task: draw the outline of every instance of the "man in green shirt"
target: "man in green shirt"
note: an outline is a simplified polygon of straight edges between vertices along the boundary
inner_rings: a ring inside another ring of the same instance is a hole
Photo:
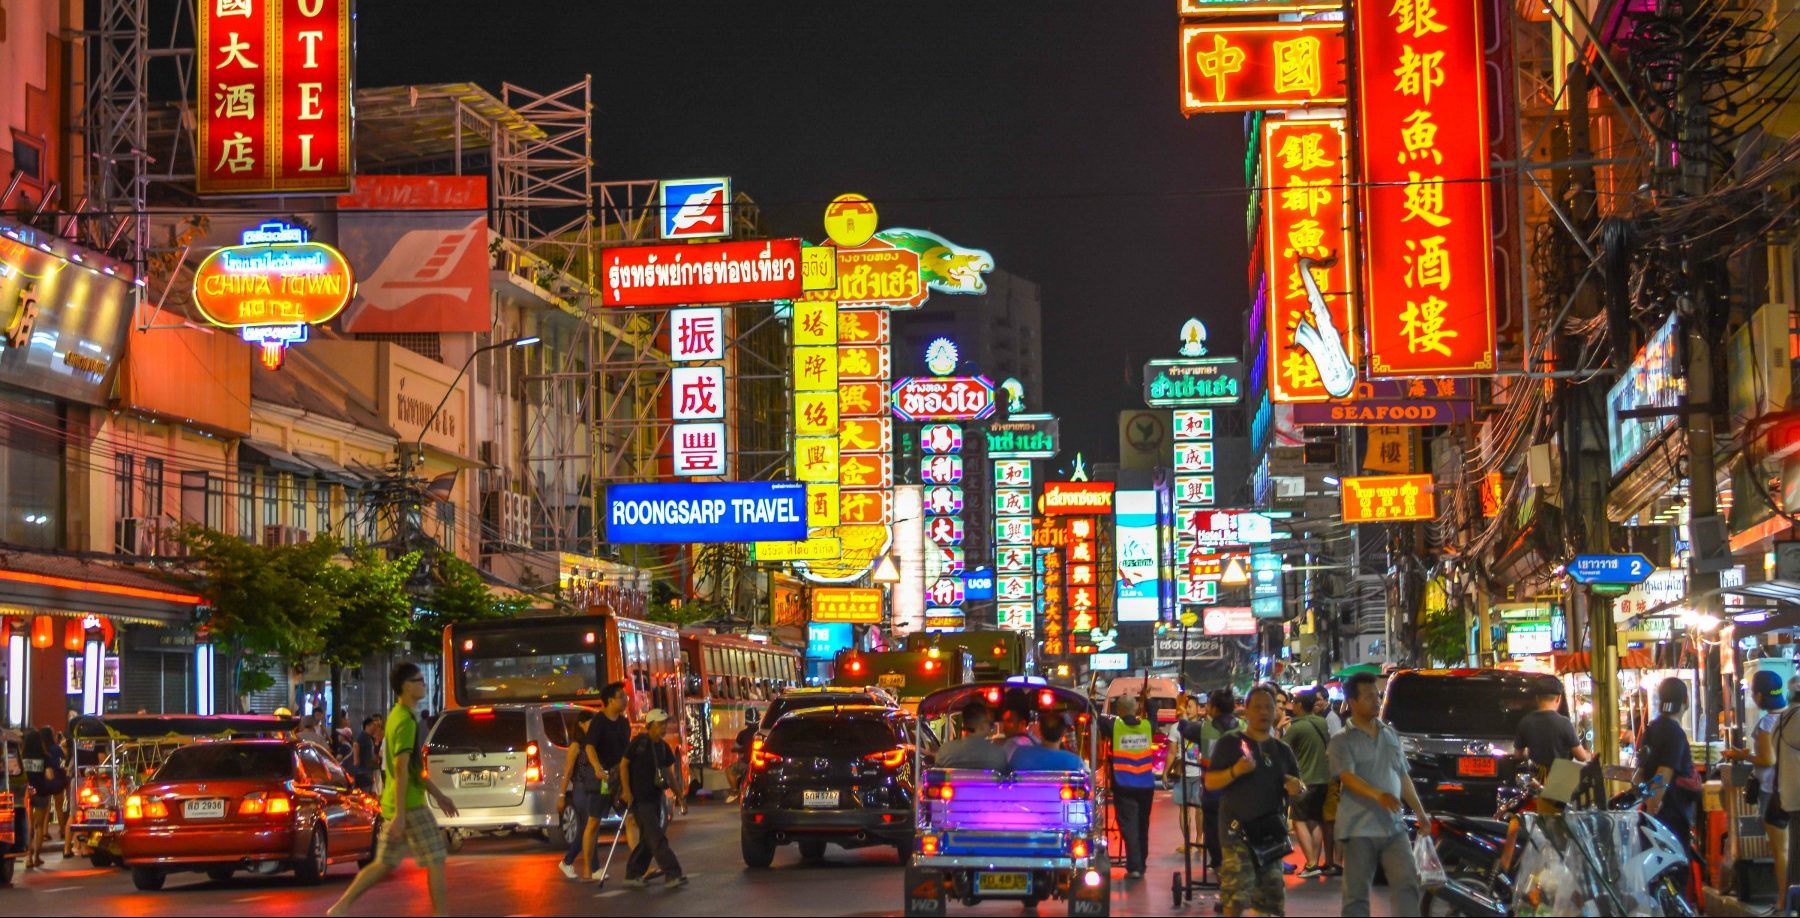
[[[1305,794],[1290,807],[1294,833],[1305,859],[1303,868],[1296,876],[1307,879],[1323,875],[1324,808],[1330,777],[1328,754],[1329,728],[1326,721],[1314,712],[1316,696],[1310,690],[1296,694],[1292,704],[1292,717],[1282,738],[1294,752],[1300,768],[1300,779],[1306,786]]]
[[[400,663],[391,676],[391,686],[397,700],[387,720],[383,758],[385,785],[381,798],[382,828],[376,858],[358,874],[339,901],[327,911],[329,916],[341,916],[364,893],[399,865],[409,853],[427,873],[431,904],[435,915],[448,915],[445,873],[446,839],[426,803],[427,793],[449,817],[457,815],[457,807],[423,773],[422,733],[417,714],[418,706],[428,692],[424,676],[416,663]]]

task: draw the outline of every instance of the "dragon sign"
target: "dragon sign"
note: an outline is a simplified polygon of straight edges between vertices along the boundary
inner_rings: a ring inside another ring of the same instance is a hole
[[[987,291],[983,275],[992,271],[996,263],[988,251],[961,247],[934,233],[920,229],[895,228],[879,231],[874,238],[919,254],[921,274],[929,290],[951,294],[980,295]]]

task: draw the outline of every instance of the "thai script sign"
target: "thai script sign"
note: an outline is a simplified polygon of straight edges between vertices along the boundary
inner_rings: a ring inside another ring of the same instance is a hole
[[[603,251],[602,305],[616,307],[727,303],[797,298],[802,294],[799,239],[773,239],[759,241],[613,247]]]
[[[903,377],[893,384],[892,402],[894,415],[906,421],[951,420],[975,420],[990,417],[996,408],[993,383],[984,377]]]

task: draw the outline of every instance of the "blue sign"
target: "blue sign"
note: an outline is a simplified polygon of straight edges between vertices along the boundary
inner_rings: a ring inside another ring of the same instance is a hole
[[[1578,584],[1626,584],[1633,585],[1642,583],[1654,572],[1655,567],[1648,558],[1640,554],[1624,555],[1579,555],[1567,567],[1567,572]]]
[[[970,601],[994,599],[995,581],[995,575],[991,568],[980,568],[967,572],[964,576],[965,599]]]
[[[693,239],[726,237],[731,235],[731,194],[729,178],[662,180],[659,185],[660,225],[662,239]]]
[[[605,509],[606,541],[614,543],[732,543],[762,541],[804,540],[807,536],[804,484],[789,482],[724,482],[698,483],[615,484],[607,488]]]
[[[832,660],[841,651],[849,648],[854,641],[853,626],[848,623],[808,623],[807,628],[806,658]]]

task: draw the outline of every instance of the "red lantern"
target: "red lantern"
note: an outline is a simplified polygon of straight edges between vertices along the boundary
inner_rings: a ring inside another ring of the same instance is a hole
[[[32,635],[32,644],[35,649],[47,649],[55,644],[55,630],[54,619],[49,616],[38,616],[33,620]]]
[[[85,632],[80,619],[70,619],[67,623],[64,630],[64,646],[67,651],[74,652],[80,652],[84,650]]]
[[[10,643],[10,639],[12,630],[12,619],[3,617],[0,617],[0,648],[3,648]]]

